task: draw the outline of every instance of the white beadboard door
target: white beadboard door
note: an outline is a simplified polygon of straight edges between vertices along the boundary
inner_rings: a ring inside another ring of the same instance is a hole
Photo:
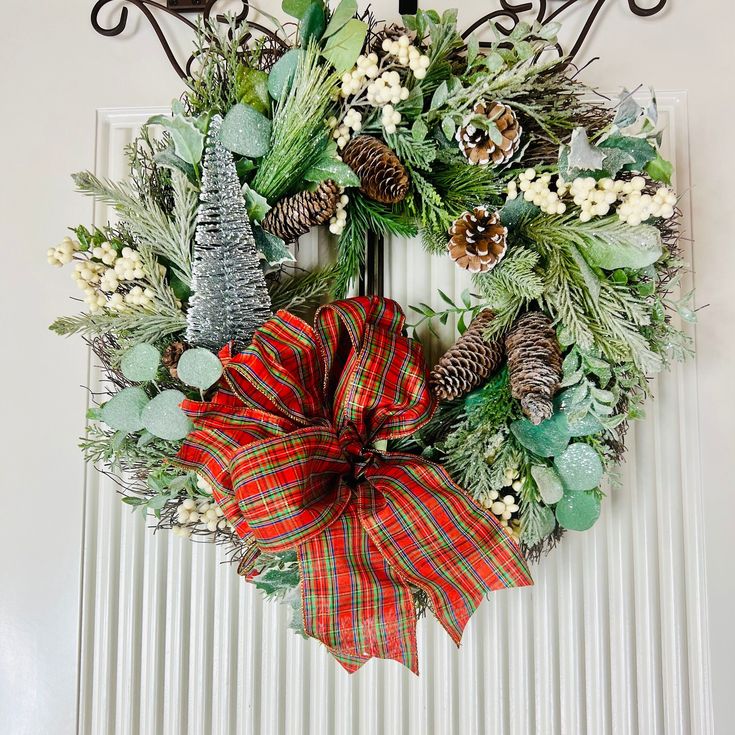
[[[630,433],[630,454],[594,532],[568,535],[559,550],[534,568],[535,588],[496,593],[476,614],[458,651],[431,619],[418,626],[422,676],[417,679],[394,663],[373,661],[350,677],[314,641],[304,641],[286,630],[285,612],[242,582],[212,547],[150,532],[120,504],[113,484],[92,471],[83,472],[73,439],[82,430],[86,396],[76,385],[96,380],[78,341],[64,342],[42,332],[72,291],[44,264],[44,249],[63,235],[63,226],[89,220],[90,204],[72,195],[66,172],[89,166],[113,178],[124,172],[121,148],[147,116],[179,91],[145,25],[126,41],[101,39],[86,25],[91,0],[26,5],[0,31],[7,169],[0,196],[8,262],[1,274],[2,385],[6,388],[0,469],[6,517],[0,541],[0,732],[109,735],[424,735],[709,735],[729,732],[735,712],[729,671],[735,650],[730,617],[735,598],[735,578],[726,557],[735,551],[731,530],[735,509],[726,466],[734,448],[732,380],[735,262],[731,213],[723,196],[735,163],[732,149],[724,146],[735,111],[722,70],[729,69],[734,8],[727,2],[711,3],[709,20],[691,3],[674,2],[665,15],[648,22],[632,19],[624,2],[612,3],[586,49],[606,59],[585,74],[605,89],[649,81],[657,87],[685,205],[688,250],[703,305],[696,359],[657,379],[647,421]],[[459,293],[463,278],[411,242],[393,241],[387,246],[387,294],[406,304],[433,298],[436,288]],[[318,259],[328,246],[314,237],[300,251],[305,264]],[[378,15],[395,17],[394,2],[374,2]],[[483,10],[465,4],[463,15],[468,22]]]

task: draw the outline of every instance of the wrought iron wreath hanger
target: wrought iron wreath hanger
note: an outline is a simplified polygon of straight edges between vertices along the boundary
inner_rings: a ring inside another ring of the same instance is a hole
[[[95,31],[104,36],[119,36],[125,31],[129,17],[129,6],[135,7],[142,13],[153,29],[169,62],[181,78],[187,77],[195,58],[192,54],[182,65],[177,58],[159,21],[159,17],[167,16],[183,24],[194,32],[198,25],[188,16],[193,13],[201,14],[206,21],[212,18],[223,23],[228,19],[215,11],[223,0],[97,0],[91,11],[91,22]],[[464,38],[492,23],[502,35],[509,35],[523,21],[545,25],[556,20],[572,7],[589,6],[588,13],[577,38],[567,51],[557,44],[558,53],[571,61],[575,59],[588,37],[608,0],[535,0],[528,2],[512,2],[508,0],[498,0],[499,8],[483,15],[471,24],[463,33]],[[360,282],[360,293],[383,293],[383,279],[384,242],[381,236],[371,232],[366,248],[366,263]],[[247,0],[242,0],[242,9],[236,18],[239,23],[246,21],[251,32],[266,36],[275,44],[287,47],[287,42],[270,28],[247,19],[252,8]],[[657,15],[666,7],[668,0],[659,0],[649,7],[641,6],[641,0],[626,0],[630,11],[636,16],[645,18]],[[412,13],[416,11],[418,0],[399,0],[399,12]],[[100,17],[107,14],[109,5],[116,5],[118,14],[104,23]],[[490,44],[481,41],[481,46]]]

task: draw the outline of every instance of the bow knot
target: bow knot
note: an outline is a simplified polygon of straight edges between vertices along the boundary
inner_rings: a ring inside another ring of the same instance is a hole
[[[412,587],[424,590],[438,619],[458,644],[467,621],[487,591],[532,583],[518,548],[493,517],[463,493],[442,467],[415,456],[378,450],[387,440],[411,434],[428,421],[434,409],[421,346],[403,335],[404,316],[394,301],[374,297],[351,299],[321,307],[315,319],[315,329],[287,312],[280,312],[257,331],[249,348],[235,356],[227,346],[221,353],[225,383],[210,402],[185,401],[183,407],[196,425],[179,452],[179,464],[195,469],[213,485],[215,498],[240,536],[253,538],[261,550],[297,550],[302,578],[303,617],[306,632],[322,641],[348,670],[353,671],[371,657],[395,658],[417,673],[416,624]]]

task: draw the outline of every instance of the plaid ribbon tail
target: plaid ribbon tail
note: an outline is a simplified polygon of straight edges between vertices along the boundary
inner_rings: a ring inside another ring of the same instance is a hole
[[[324,643],[348,671],[354,671],[372,657],[397,660],[418,675],[418,660],[416,638],[416,615],[411,591],[405,581],[393,570],[365,531],[359,519],[356,504],[351,503],[339,519],[320,534],[312,537],[299,547],[299,559],[302,572],[303,617],[306,633]]]
[[[361,522],[380,553],[395,572],[408,582],[426,591],[429,596],[433,612],[458,646],[465,626],[487,592],[504,588],[526,586],[533,583],[520,549],[494,517],[471,499],[456,485],[443,467],[411,455],[387,454],[368,471],[367,478],[373,493],[362,493],[359,513]]]

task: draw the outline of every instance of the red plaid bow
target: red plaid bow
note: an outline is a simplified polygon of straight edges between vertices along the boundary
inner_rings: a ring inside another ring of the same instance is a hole
[[[257,330],[250,347],[234,358],[226,347],[221,354],[229,389],[221,388],[210,402],[186,401],[183,406],[196,426],[179,453],[179,462],[203,475],[215,487],[215,498],[242,537],[252,534],[261,550],[297,549],[301,573],[305,632],[321,640],[350,672],[372,657],[396,659],[418,674],[415,612],[411,587],[427,592],[433,612],[458,645],[465,625],[487,591],[533,583],[518,548],[494,518],[457,487],[443,468],[413,455],[381,452],[375,443],[413,433],[430,419],[434,406],[427,384],[426,366],[420,344],[402,335],[405,319],[396,302],[375,297],[344,300],[319,309],[314,328],[283,310]]]

